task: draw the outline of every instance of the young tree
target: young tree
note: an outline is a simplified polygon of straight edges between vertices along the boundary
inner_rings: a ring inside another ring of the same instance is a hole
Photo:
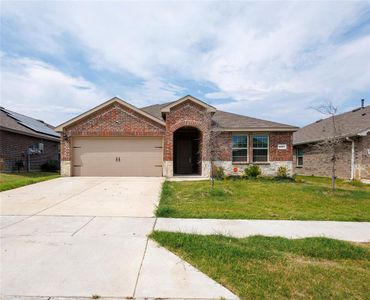
[[[341,136],[339,125],[337,123],[337,108],[331,101],[316,107],[311,108],[329,117],[330,119],[329,126],[324,128],[323,136],[323,140],[317,142],[312,146],[322,153],[326,154],[327,153],[329,157],[328,157],[331,163],[331,190],[333,191],[335,190],[336,168],[336,164],[338,157],[338,151],[343,144],[344,140]]]
[[[209,132],[208,147],[207,146],[210,165],[210,176],[211,188],[213,189],[215,185],[215,180],[217,176],[216,171],[219,166],[215,163],[218,161],[222,161],[224,160],[222,156],[223,153],[228,146],[229,142],[229,137],[226,133],[222,131],[219,125],[215,120],[211,120],[210,128]],[[202,112],[204,119],[208,118],[207,112]],[[202,157],[202,153],[200,153],[199,157]],[[201,158],[199,163],[201,167]],[[203,143],[207,141],[202,140]],[[207,145],[203,145],[204,148]]]

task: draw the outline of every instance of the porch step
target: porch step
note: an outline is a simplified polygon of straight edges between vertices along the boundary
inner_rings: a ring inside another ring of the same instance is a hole
[[[208,180],[211,178],[207,177],[200,176],[194,175],[183,175],[185,176],[180,176],[168,177],[167,180],[170,181],[197,181]]]

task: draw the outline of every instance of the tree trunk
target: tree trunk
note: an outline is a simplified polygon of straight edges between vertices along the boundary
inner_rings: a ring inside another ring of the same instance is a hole
[[[331,179],[331,191],[334,192],[335,188],[335,156],[333,156],[332,161],[332,168],[331,172],[332,170],[331,174],[332,172]]]

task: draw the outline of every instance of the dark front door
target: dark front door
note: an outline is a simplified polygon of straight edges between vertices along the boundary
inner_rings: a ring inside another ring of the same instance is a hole
[[[191,174],[193,170],[192,151],[192,141],[189,139],[179,139],[178,141],[177,139],[176,152],[176,168],[175,173],[180,174]]]
[[[198,130],[194,128],[181,128],[174,133],[174,174],[184,175],[187,174],[200,174],[199,144],[200,140],[200,135]]]

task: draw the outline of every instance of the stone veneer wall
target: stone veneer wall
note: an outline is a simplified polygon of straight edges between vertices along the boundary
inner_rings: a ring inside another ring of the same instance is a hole
[[[292,170],[293,170],[292,162],[290,161],[275,161],[270,163],[262,164],[255,164],[258,165],[261,169],[262,175],[267,176],[275,176],[277,175],[277,171],[280,166],[286,167],[289,175],[293,174]],[[234,165],[232,161],[214,161],[214,165],[218,167],[222,167],[224,170],[225,175],[230,176],[240,176],[244,175],[244,171],[249,165],[253,165],[252,163],[250,164],[235,164]]]

